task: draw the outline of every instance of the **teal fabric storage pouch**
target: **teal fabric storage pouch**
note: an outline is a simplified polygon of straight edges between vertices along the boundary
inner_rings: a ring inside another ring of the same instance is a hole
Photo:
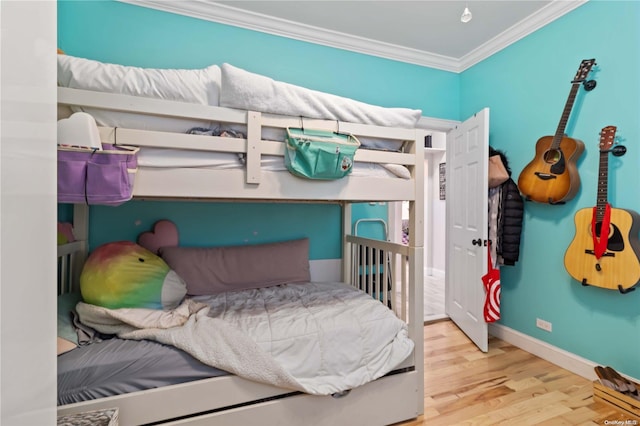
[[[342,178],[351,172],[355,153],[360,144],[357,138],[350,134],[320,130],[297,128],[287,128],[287,136],[285,154],[285,165],[290,172],[297,176],[310,179],[329,180]]]

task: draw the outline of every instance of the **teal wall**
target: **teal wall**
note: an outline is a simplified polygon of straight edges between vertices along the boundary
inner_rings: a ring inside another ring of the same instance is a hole
[[[424,115],[458,120],[458,99],[459,75],[446,72],[307,43],[113,1],[58,1],[58,46],[70,55],[125,65],[165,68],[202,68],[215,63],[227,63],[280,80],[378,105],[422,109]],[[90,248],[115,239],[134,240],[140,231],[147,230],[157,219],[168,218],[177,223],[184,245],[220,245],[224,243],[262,242],[306,236],[311,238],[311,259],[339,258],[341,254],[340,240],[341,226],[340,210],[337,205],[268,204],[180,203],[133,202],[117,207],[93,207],[90,213]],[[386,206],[354,205],[353,220],[365,217],[386,217]],[[362,228],[362,235],[382,237],[380,229],[372,226]],[[59,218],[67,221],[71,214],[68,206],[59,208]]]
[[[263,243],[308,237],[315,243],[310,246],[310,258],[315,259],[334,258],[341,253],[341,243],[339,238],[327,239],[325,235],[328,229],[341,230],[340,206],[336,204],[306,204],[222,203],[145,201],[131,201],[116,208],[104,207],[92,207],[97,219],[90,222],[89,236],[94,236],[91,241],[92,247],[114,240],[128,240],[135,241],[140,233],[152,229],[153,224],[159,219],[170,219],[178,226],[180,246],[219,246]],[[260,220],[255,220],[256,211],[260,213]]]
[[[634,377],[640,377],[640,290],[624,295],[616,291],[585,287],[570,277],[564,268],[564,254],[576,232],[573,218],[578,209],[595,206],[599,155],[598,144],[600,128],[614,124],[628,151],[622,158],[611,157],[609,166],[609,199],[614,207],[640,211],[638,189],[640,166],[640,2],[592,0],[570,13],[460,74],[461,117],[465,118],[486,105],[491,109],[490,144],[506,152],[516,181],[519,173],[534,157],[537,138],[555,133],[576,72],[582,59],[595,58],[599,67],[589,76],[597,81],[597,87],[590,93],[581,88],[567,127],[567,135],[584,141],[586,149],[577,164],[583,186],[577,196],[565,205],[550,205],[526,202],[521,258],[515,267],[502,267],[502,324],[598,363],[612,366]],[[548,333],[535,327],[536,317],[552,322],[554,332]]]
[[[615,207],[640,210],[640,201],[636,195],[640,162],[640,93],[638,80],[640,76],[640,4],[635,2],[592,1],[458,75],[451,73],[372,57],[110,1],[58,2],[59,46],[72,55],[128,65],[194,68],[225,62],[281,80],[375,104],[423,109],[423,115],[455,120],[466,118],[487,105],[491,110],[490,144],[507,152],[516,181],[519,172],[533,157],[537,138],[554,133],[570,89],[570,83],[582,59],[597,58],[598,70],[591,75],[599,84],[593,92],[580,91],[566,130],[569,135],[585,141],[586,151],[578,163],[583,189],[566,205],[552,206],[527,203],[520,260],[516,266],[502,268],[502,324],[598,363],[610,365],[631,376],[640,377],[640,291],[622,295],[614,291],[583,287],[566,273],[563,264],[564,253],[575,233],[573,217],[577,209],[594,206],[598,157],[597,145],[599,129],[614,124],[629,150],[626,156],[610,161],[609,199]],[[336,206],[303,206],[292,204],[273,206],[250,205],[254,215],[245,215],[246,206],[221,205],[217,203],[160,203],[136,202],[115,208],[102,207],[92,209],[92,244],[112,239],[129,239],[161,217],[170,217],[186,227],[184,244],[204,244],[210,241],[270,241],[280,230],[294,237],[306,231],[308,208],[328,209],[327,215],[319,214],[313,234],[312,257],[337,257],[339,248],[333,245],[340,226]],[[357,217],[384,216],[384,207],[363,205],[356,207]],[[536,317],[553,323],[552,334],[535,327]],[[286,217],[289,227],[280,222],[276,231],[268,228],[273,216]]]

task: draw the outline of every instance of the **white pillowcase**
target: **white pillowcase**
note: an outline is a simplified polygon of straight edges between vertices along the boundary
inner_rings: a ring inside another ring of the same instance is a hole
[[[136,67],[105,63],[88,59],[58,54],[58,85],[65,87],[177,101],[204,105],[219,106],[221,80],[221,71],[219,66],[213,65],[203,69],[157,69]],[[212,123],[207,121],[170,118],[71,106],[72,111],[77,112],[82,111],[91,114],[99,125],[105,126],[164,131],[185,132],[194,127],[211,127]]]
[[[385,164],[380,164],[381,166],[389,171],[398,177],[404,179],[409,179],[412,177],[408,168],[402,165],[398,164],[384,163]]]

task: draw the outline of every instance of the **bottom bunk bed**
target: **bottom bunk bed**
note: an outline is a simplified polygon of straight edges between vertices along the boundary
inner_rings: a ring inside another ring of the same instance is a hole
[[[68,310],[76,309],[76,328],[83,329],[90,344],[80,346],[58,356],[58,416],[67,416],[99,410],[117,409],[120,425],[166,424],[221,425],[271,424],[286,425],[312,424],[317,425],[385,425],[416,417],[423,411],[423,352],[422,309],[421,248],[345,234],[342,264],[342,283],[308,282],[222,293],[212,296],[188,296],[193,303],[207,303],[208,317],[222,310],[227,314],[240,304],[254,311],[272,303],[273,316],[267,321],[229,315],[233,327],[246,327],[245,332],[255,337],[261,327],[276,328],[278,322],[285,325],[287,335],[301,322],[315,322],[320,326],[331,323],[338,327],[326,327],[327,333],[344,325],[331,340],[337,339],[330,355],[325,347],[318,351],[317,342],[310,340],[298,347],[284,348],[278,362],[288,357],[303,373],[321,353],[335,363],[363,363],[351,349],[352,341],[387,334],[380,351],[360,366],[367,371],[363,378],[358,372],[351,382],[338,378],[336,388],[332,379],[317,384],[312,376],[303,387],[281,385],[259,376],[270,368],[254,365],[251,373],[235,369],[234,356],[240,359],[249,358],[252,346],[246,342],[235,348],[235,352],[220,369],[205,364],[179,346],[167,345],[167,341],[133,340],[93,334],[103,318],[86,314],[88,303],[78,302],[78,278],[86,258],[86,207],[77,205],[75,210],[79,218],[79,241],[59,246],[59,337],[61,320],[74,321]],[[298,299],[311,315],[306,317],[290,306]],[[258,342],[273,350],[281,341]],[[397,322],[391,321],[395,330],[387,329],[387,313]],[[255,299],[264,294],[275,295],[273,299]],[[375,333],[364,334],[366,327],[375,328]],[[346,305],[346,310],[332,310],[337,305]],[[386,321],[375,322],[379,313]],[[360,346],[378,344],[368,340]],[[343,221],[351,222],[349,213]],[[295,379],[305,375],[296,372]],[[326,363],[322,368],[333,368]]]

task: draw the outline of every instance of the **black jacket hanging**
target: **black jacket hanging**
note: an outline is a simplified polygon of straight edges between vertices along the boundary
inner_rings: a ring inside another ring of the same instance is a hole
[[[497,253],[502,259],[503,265],[514,265],[519,258],[521,234],[524,210],[524,203],[519,190],[515,182],[510,177],[501,187],[502,194],[501,199],[500,210],[498,218],[498,227],[497,234],[498,238],[497,245]]]
[[[524,202],[516,183],[510,178],[500,186],[501,195],[498,215],[497,219],[496,246],[496,252],[498,256],[498,263],[506,265],[513,265],[519,260],[520,244],[522,227],[524,212]],[[489,156],[500,155],[503,163],[510,177],[511,173],[506,156],[503,152],[489,147]]]

